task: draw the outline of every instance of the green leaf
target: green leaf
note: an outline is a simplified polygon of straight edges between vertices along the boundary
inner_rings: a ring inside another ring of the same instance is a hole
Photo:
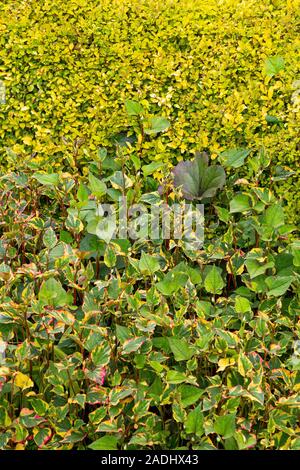
[[[185,408],[192,405],[196,402],[197,402],[199,398],[203,395],[204,391],[195,386],[191,385],[188,385],[184,384],[179,387],[179,391],[181,396],[181,404],[183,408]]]
[[[6,407],[0,406],[0,426],[3,427],[3,426],[8,427],[11,425],[12,421],[8,413],[8,410],[4,408]],[[21,427],[21,430],[19,424],[18,424],[14,427],[16,427],[17,435],[21,437],[25,434],[25,438],[26,437],[26,433],[23,432]]]
[[[59,183],[59,175],[55,173],[51,174],[38,173],[34,173],[33,177],[40,183],[43,185],[48,185],[57,187]]]
[[[291,246],[291,249],[293,257],[293,265],[297,267],[300,267],[300,243],[299,241],[295,241]]]
[[[55,233],[51,226],[48,228],[47,228],[43,236],[43,240],[44,244],[47,249],[51,249],[56,245],[58,241]]]
[[[50,439],[52,435],[52,432],[50,428],[44,428],[38,429],[37,427],[37,431],[38,432],[34,433],[34,440],[37,446],[40,447],[41,447],[47,443]]]
[[[110,355],[111,351],[110,346],[107,342],[105,342],[95,347],[91,354],[92,362],[93,360],[94,365],[98,367],[100,366],[104,366],[108,364],[110,360]]]
[[[77,193],[77,197],[80,202],[83,202],[88,201],[88,196],[89,194],[87,188],[84,184],[80,183]]]
[[[100,423],[106,416],[107,412],[105,408],[103,407],[99,407],[94,411],[90,412],[88,418],[90,422],[94,425],[96,425]]]
[[[210,198],[214,197],[216,193],[217,189],[221,189],[225,183],[225,174],[224,170],[221,166],[217,165],[212,165],[207,168],[202,177],[201,182],[202,190],[201,199]]]
[[[189,275],[190,281],[196,286],[200,286],[198,285],[202,284],[202,276],[200,270],[192,268],[189,266],[187,269],[187,274]]]
[[[111,268],[115,266],[117,261],[117,259],[115,251],[110,245],[107,245],[104,255],[104,262],[107,267]]]
[[[172,412],[174,420],[179,423],[184,423],[186,418],[186,414],[180,403],[174,402],[172,405]]]
[[[270,76],[271,77],[277,74],[282,70],[285,68],[285,63],[283,57],[279,56],[270,56],[272,57],[268,57],[265,61],[264,68],[266,75]]]
[[[82,409],[84,409],[86,400],[86,395],[84,394],[76,394],[74,397],[70,398],[69,397],[69,402],[72,403],[78,404]]]
[[[250,434],[246,431],[242,430],[240,430],[234,434],[234,438],[237,443],[238,447],[239,450],[243,450],[252,447],[250,448],[254,447],[257,441],[256,438],[254,434]]]
[[[117,450],[117,448],[118,438],[112,435],[106,435],[98,439],[89,445],[88,448],[94,450]]]
[[[89,187],[92,193],[95,197],[99,199],[104,195],[106,194],[107,188],[105,183],[99,179],[95,177],[92,173],[89,173]]]
[[[186,430],[187,434],[194,434],[200,437],[204,434],[204,426],[203,428],[204,420],[204,416],[200,405],[198,405],[195,409],[191,411],[188,415],[184,425]]]
[[[169,370],[167,373],[166,377],[166,381],[171,384],[179,384],[184,382],[188,382],[190,381],[189,379],[184,373],[176,371],[177,370]]]
[[[252,279],[261,275],[265,273],[267,269],[274,267],[274,262],[272,261],[269,262],[264,259],[254,252],[250,252],[247,256],[247,258],[245,262],[246,267],[249,273],[251,279]]]
[[[156,171],[161,168],[165,165],[163,162],[153,162],[147,165],[142,166],[142,170],[145,177],[146,177],[152,174]]]
[[[223,222],[228,223],[230,219],[230,214],[228,210],[224,208],[218,206],[214,206],[217,212],[218,218]]]
[[[105,158],[106,160],[107,154],[107,149],[105,147],[102,147],[98,148],[95,160],[96,161],[104,162]]]
[[[12,422],[7,410],[2,406],[0,406],[0,425],[4,427],[8,427],[11,425],[11,421]]]
[[[138,156],[134,154],[130,154],[130,158],[134,165],[134,168],[136,172],[141,168],[141,160]]]
[[[141,258],[138,264],[138,266],[140,270],[143,274],[153,275],[155,272],[161,270],[160,265],[158,259],[153,255],[146,254],[145,252],[142,252]]]
[[[248,391],[243,392],[243,396],[247,397],[263,406],[264,404],[264,393],[260,387],[255,384],[251,385],[251,383],[248,388]]]
[[[274,116],[267,114],[266,113],[265,118],[267,123],[270,124],[280,124],[281,120],[275,116]]]
[[[279,407],[284,406],[282,407],[287,407],[294,408],[298,410],[299,410],[300,406],[300,398],[299,393],[295,394],[294,394],[286,398],[285,397],[281,397],[277,405]]]
[[[287,291],[291,284],[293,280],[293,276],[272,276],[274,277],[269,277],[266,279],[266,283],[268,287],[267,297],[268,296],[269,297],[273,296],[277,297],[282,295]]]
[[[111,405],[114,406],[116,405],[125,398],[134,394],[134,389],[133,389],[129,387],[125,388],[118,387],[111,390],[109,397]]]
[[[63,441],[62,439],[62,443],[71,443],[73,444],[81,441],[85,438],[86,434],[83,431],[79,430],[72,429],[68,431],[67,432],[65,435]]]
[[[164,117],[152,117],[147,122],[144,130],[145,134],[150,135],[165,131],[166,130],[170,127],[170,122]]]
[[[244,194],[240,194],[236,196],[230,201],[230,213],[236,213],[243,212],[247,211],[251,209],[251,201],[249,197]]]
[[[238,357],[238,372],[244,377],[246,377],[248,372],[252,370],[253,368],[253,366],[251,362],[248,358],[244,353],[240,352],[239,356]]]
[[[69,303],[69,296],[63,288],[60,282],[54,279],[55,278],[50,278],[43,283],[40,289],[39,294],[39,300],[45,305],[56,307],[63,306]]]
[[[65,324],[66,325],[73,325],[75,320],[74,317],[70,312],[66,311],[59,310],[59,311],[52,310],[50,315],[60,322]]]
[[[130,339],[130,338],[132,335],[129,328],[121,325],[116,324],[116,334],[118,341],[119,341],[123,344],[126,340]]]
[[[222,164],[223,164],[227,167],[237,168],[243,165],[246,157],[250,154],[251,150],[244,148],[232,148],[222,152],[219,157],[220,160]]]
[[[243,314],[248,312],[251,311],[251,305],[248,299],[244,297],[240,296],[237,296],[235,299],[235,311],[238,313]]]
[[[225,286],[225,284],[220,273],[221,270],[215,266],[212,266],[206,276],[204,283],[204,286],[207,292],[214,294],[221,294],[224,286]]]
[[[258,188],[253,188],[253,190],[257,197],[266,205],[268,205],[274,202],[274,196],[271,191],[267,188],[260,188],[256,187]]]
[[[235,424],[236,414],[234,413],[231,414],[223,415],[216,418],[214,425],[214,431],[225,439],[227,439],[233,436],[235,432],[236,426]]]
[[[188,275],[183,273],[173,271],[173,272],[166,273],[168,274],[163,278],[163,280],[159,282],[155,285],[158,290],[164,295],[167,296],[171,295],[175,293],[180,289],[178,288],[185,286],[186,283],[188,279]]]
[[[124,355],[131,354],[129,353],[135,352],[143,345],[147,338],[143,336],[141,337],[134,337],[136,338],[126,340],[123,345],[122,352],[121,354]]]
[[[173,337],[169,337],[168,340],[171,349],[176,361],[180,361],[189,360],[194,354],[194,350],[185,339],[181,339]]]
[[[239,341],[239,337],[234,333],[230,331],[223,330],[218,328],[215,328],[215,332],[216,332],[218,336],[222,338],[229,348],[236,348]]]
[[[118,190],[122,190],[127,189],[133,186],[133,183],[131,179],[125,174],[124,175],[122,171],[116,171],[110,178],[109,176],[109,180],[113,188]]]
[[[125,107],[126,111],[129,116],[138,116],[143,112],[143,108],[139,102],[131,100],[126,100],[125,103]]]
[[[36,398],[32,398],[30,401],[32,407],[38,415],[43,416],[45,415],[49,407],[48,403],[40,399]]]
[[[0,435],[0,449],[3,450],[5,448],[11,437],[11,433],[9,432],[2,432]]]
[[[143,202],[147,204],[154,205],[160,203],[161,199],[161,198],[158,192],[149,192],[151,193],[146,193],[141,196],[140,201],[141,202]]]
[[[19,421],[21,425],[26,427],[27,428],[32,428],[37,426],[40,424],[45,422],[44,418],[39,416],[32,410],[26,409],[28,408],[23,408],[20,413],[19,420]]]
[[[284,212],[283,208],[279,205],[278,204],[270,207],[266,210],[263,219],[264,224],[275,229],[283,225],[284,225]]]

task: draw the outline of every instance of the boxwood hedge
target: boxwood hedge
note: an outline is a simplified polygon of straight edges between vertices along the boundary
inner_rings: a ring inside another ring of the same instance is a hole
[[[95,151],[99,145],[110,147],[111,141],[107,138],[127,129],[128,123],[123,103],[126,98],[137,99],[151,112],[163,114],[172,122],[169,131],[154,141],[145,142],[146,150],[144,157],[147,161],[160,160],[173,164],[195,149],[208,151],[215,157],[226,148],[246,145],[254,148],[262,144],[267,148],[275,164],[286,165],[297,171],[297,150],[299,158],[299,141],[297,125],[299,114],[299,73],[297,24],[299,19],[299,0],[242,1],[228,0],[100,0],[56,0],[16,2],[8,0],[0,4],[0,77],[6,88],[6,104],[0,106],[0,163],[13,165],[11,158],[12,151],[21,158],[29,157],[41,165],[62,166],[71,155],[75,139],[85,140],[79,151],[79,157]],[[299,190],[294,183],[281,183],[279,190],[290,206],[290,219],[295,218],[299,201]]]

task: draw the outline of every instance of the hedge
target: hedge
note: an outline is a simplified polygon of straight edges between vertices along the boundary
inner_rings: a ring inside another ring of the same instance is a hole
[[[245,145],[253,150],[262,144],[272,157],[274,163],[290,167],[297,173],[293,178],[280,184],[278,190],[289,205],[290,219],[295,221],[300,199],[298,188],[299,130],[297,123],[300,109],[299,78],[299,38],[297,34],[300,6],[299,0],[249,0],[245,1],[225,0],[100,0],[56,0],[16,2],[8,0],[0,4],[0,77],[6,88],[6,103],[0,106],[1,139],[0,158],[1,169],[16,165],[19,158],[30,158],[43,168],[63,166],[67,160],[72,161],[74,142],[83,141],[78,157],[85,159],[100,146],[112,147],[112,137],[128,127],[128,120],[124,107],[125,99],[139,100],[145,109],[166,116],[171,122],[170,129],[159,138],[145,143],[146,150],[144,157],[146,161],[161,160],[173,163],[187,157],[196,149],[209,151],[213,158],[224,149]]]

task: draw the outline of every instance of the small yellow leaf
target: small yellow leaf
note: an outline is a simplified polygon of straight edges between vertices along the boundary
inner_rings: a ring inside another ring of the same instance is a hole
[[[300,392],[300,383],[296,384],[295,384],[293,388],[293,391],[298,392]]]
[[[32,143],[32,137],[28,135],[23,138],[23,143],[26,145],[31,145]]]
[[[20,372],[17,372],[15,376],[15,385],[22,389],[23,390],[27,388],[33,387],[34,385],[33,381],[26,375]]]
[[[218,363],[219,369],[218,367],[218,372],[221,371],[225,370],[228,366],[230,366],[234,365],[236,361],[235,360],[234,358],[223,358],[219,360]]]
[[[18,443],[15,448],[14,450],[19,451],[21,451],[25,449],[25,445],[22,443]]]

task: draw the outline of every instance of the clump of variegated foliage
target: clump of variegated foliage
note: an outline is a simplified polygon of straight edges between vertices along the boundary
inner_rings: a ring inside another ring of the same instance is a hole
[[[158,192],[159,183],[153,176],[158,167],[156,162],[144,163],[143,139],[167,130],[169,124],[164,117],[141,118],[138,103],[127,101],[126,110],[135,120],[136,131],[119,139],[114,152],[98,149],[83,166],[76,160],[77,146],[73,150],[74,164],[63,171],[46,173],[30,160],[20,161],[18,170],[0,176],[0,448],[8,449],[300,449],[299,419],[300,343],[299,333],[300,245],[294,234],[295,227],[285,224],[283,204],[259,181],[275,177],[268,153],[262,148],[249,151],[239,148],[221,155],[217,165],[202,154],[183,163],[166,176],[162,191]],[[142,202],[150,206],[179,201],[185,198],[205,203],[205,240],[202,248],[187,251],[181,240],[102,239],[96,228],[101,220],[97,203],[117,201],[122,195],[132,204]],[[245,161],[248,175],[245,179]]]
[[[77,149],[75,160],[87,160],[101,146],[113,149],[114,135],[128,123],[123,104],[126,98],[139,101],[147,113],[161,114],[173,123],[157,140],[145,139],[145,163],[158,162],[174,165],[183,159],[187,161],[196,150],[206,150],[214,159],[225,150],[248,145],[255,149],[262,144],[268,148],[275,165],[286,166],[299,175],[299,123],[300,115],[299,36],[298,32],[300,7],[299,0],[209,0],[48,0],[0,1],[0,79],[6,87],[6,104],[0,106],[0,166],[19,168],[12,156],[14,152],[21,159],[30,158],[51,173],[53,167],[65,171],[74,164],[74,145]],[[289,220],[299,220],[300,190],[293,180],[285,180],[274,188],[287,202]],[[163,178],[163,172],[158,168],[156,177]]]

